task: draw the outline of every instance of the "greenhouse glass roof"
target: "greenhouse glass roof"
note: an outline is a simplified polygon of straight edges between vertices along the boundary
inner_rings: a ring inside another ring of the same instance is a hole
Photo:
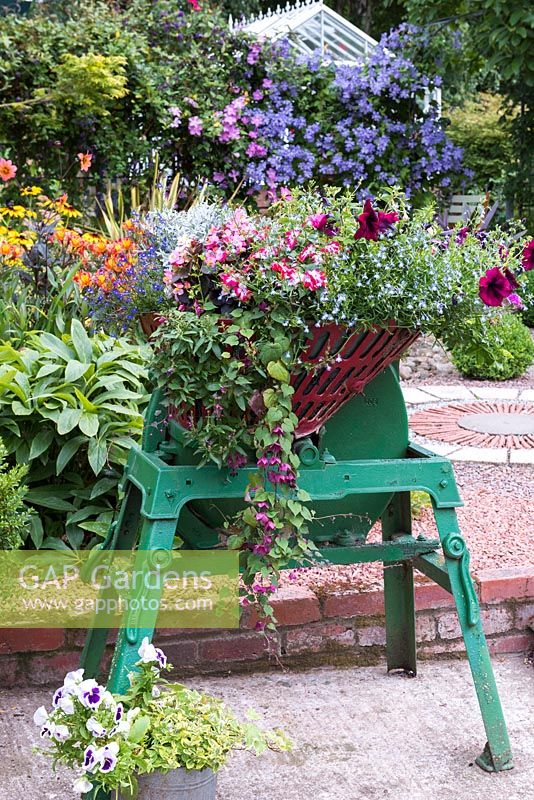
[[[368,54],[377,44],[375,40],[328,7],[322,1],[310,0],[299,1],[291,5],[289,1],[283,10],[279,5],[276,10],[267,12],[254,18],[231,23],[235,27],[243,29],[260,37],[276,38],[287,36],[296,48],[302,52],[308,54],[319,52],[326,58],[330,58],[337,62],[351,63],[364,61]]]

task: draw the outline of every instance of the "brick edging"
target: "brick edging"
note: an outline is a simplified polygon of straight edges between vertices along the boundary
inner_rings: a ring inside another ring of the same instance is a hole
[[[322,587],[315,591],[305,586],[293,585],[279,589],[273,600],[279,625],[276,634],[267,636],[254,631],[254,617],[245,615],[240,630],[159,631],[157,637],[179,673],[186,674],[263,669],[285,663],[299,668],[322,663],[367,665],[383,660],[385,639],[383,590],[368,591]],[[481,613],[491,653],[524,652],[534,648],[534,566],[478,570],[473,575],[481,607]],[[61,680],[66,671],[78,665],[85,632],[76,630],[0,630],[0,686],[54,684]],[[416,586],[418,656],[425,659],[454,654],[461,655],[464,649],[451,595],[435,584],[422,579]]]

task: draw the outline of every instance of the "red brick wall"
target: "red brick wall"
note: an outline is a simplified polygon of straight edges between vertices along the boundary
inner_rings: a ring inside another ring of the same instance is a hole
[[[317,593],[299,585],[279,590],[274,602],[279,625],[277,633],[268,637],[254,631],[254,618],[244,618],[241,629],[233,631],[159,631],[156,637],[180,674],[262,669],[284,664],[302,667],[319,663],[372,664],[383,660],[385,639],[382,591],[371,591],[323,589]],[[524,652],[534,649],[534,567],[499,570],[484,570],[475,575],[485,629],[491,653]],[[83,631],[34,630],[0,630],[0,685],[4,687],[16,684],[37,685],[54,684],[61,681],[66,671],[77,667],[85,635]],[[422,583],[416,586],[418,653],[422,659],[463,653],[464,648],[451,596],[435,584]],[[112,643],[106,658],[111,656]]]

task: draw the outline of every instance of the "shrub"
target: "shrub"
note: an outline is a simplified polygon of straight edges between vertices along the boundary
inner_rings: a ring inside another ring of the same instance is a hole
[[[146,400],[145,383],[147,376],[144,366],[146,350],[121,339],[113,339],[102,333],[90,338],[79,321],[73,320],[69,334],[58,337],[48,333],[33,333],[28,337],[27,346],[19,351],[9,344],[0,345],[0,432],[9,454],[16,464],[28,466],[26,502],[39,511],[32,516],[31,537],[36,547],[79,547],[93,535],[105,536],[115,508],[117,485],[129,448],[139,440],[142,428],[142,410]]]
[[[534,361],[534,343],[529,331],[517,315],[508,313],[493,319],[480,319],[473,322],[471,339],[453,349],[451,354],[454,364],[461,373],[469,377],[487,379],[504,380],[522,375]]]
[[[434,108],[424,109],[423,97],[433,79],[415,64],[409,54],[415,32],[406,26],[383,37],[365,64],[337,64],[297,53],[288,40],[259,42],[242,30],[231,30],[216,3],[203,2],[198,12],[185,0],[131,0],[126,4],[73,0],[56,13],[51,3],[34,3],[30,19],[9,14],[4,18],[0,43],[0,72],[4,99],[0,121],[0,142],[25,175],[39,163],[48,177],[64,175],[64,185],[72,196],[84,191],[81,174],[68,168],[81,150],[95,156],[90,180],[102,187],[108,179],[146,181],[156,150],[165,169],[182,174],[190,184],[206,178],[229,197],[239,190],[250,193],[265,185],[273,191],[282,186],[317,181],[351,186],[399,183],[412,190],[449,185],[452,176],[460,171],[460,150],[447,137]]]
[[[26,490],[23,481],[28,469],[24,465],[19,465],[9,469],[5,461],[7,454],[6,448],[0,441],[0,550],[15,549],[20,546],[27,531],[29,516],[23,505],[23,500]]]

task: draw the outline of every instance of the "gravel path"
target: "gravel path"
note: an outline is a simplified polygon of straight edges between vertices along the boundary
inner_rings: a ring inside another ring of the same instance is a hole
[[[459,526],[471,550],[471,570],[519,566],[534,563],[534,550],[532,546],[533,470],[532,466],[456,463],[454,469],[459,490],[465,505],[458,509]],[[295,574],[286,573],[282,582],[319,588],[323,586],[348,586],[370,590],[382,586],[382,566],[376,563],[359,565],[323,567],[319,569],[298,570]],[[431,508],[423,508],[414,523],[414,534],[423,533],[432,537],[437,536]],[[374,541],[380,537],[379,527],[375,526],[370,535]]]

